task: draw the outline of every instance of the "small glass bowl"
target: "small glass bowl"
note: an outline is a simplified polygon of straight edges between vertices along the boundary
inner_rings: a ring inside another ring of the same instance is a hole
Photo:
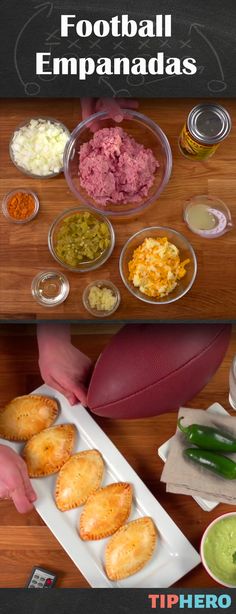
[[[40,305],[48,307],[54,307],[61,304],[65,301],[68,296],[70,288],[68,279],[66,277],[63,273],[56,271],[48,271],[44,272],[41,272],[34,277],[31,287],[32,295],[34,298]]]
[[[12,148],[12,144],[15,133],[19,131],[22,128],[28,126],[32,119],[37,121],[44,120],[49,121],[56,125],[60,125],[63,129],[68,135],[68,141],[71,134],[67,127],[60,121],[50,117],[46,116],[42,116],[40,117],[35,117],[29,118],[17,126],[14,131],[11,137],[9,145],[9,153],[11,160],[16,168],[21,172],[26,175],[36,179],[47,179],[58,175],[63,172],[64,168],[63,165],[58,172],[53,172],[46,175],[35,174],[31,172],[17,164],[15,160]]]
[[[11,191],[4,196],[2,203],[2,210],[5,217],[10,221],[16,224],[24,224],[31,221],[35,218],[38,213],[39,209],[39,200],[37,196],[33,191],[20,188]],[[16,194],[20,192],[27,194],[29,194],[34,198],[35,208],[33,212],[30,216],[25,219],[21,220],[14,219],[9,213],[8,208],[8,203],[11,198]]]
[[[83,298],[82,296],[84,306],[90,314],[96,317],[107,317],[113,314],[118,308],[121,300],[120,293],[118,289],[111,281],[105,280],[98,280],[89,284],[85,289],[83,293]],[[89,292],[93,286],[100,288],[109,288],[112,292],[112,293],[116,298],[116,302],[113,308],[109,310],[99,310],[90,306],[88,296],[89,298]]]
[[[48,244],[50,252],[53,257],[60,265],[68,270],[75,272],[85,272],[92,271],[102,266],[108,259],[111,255],[113,251],[115,244],[115,235],[113,227],[110,221],[103,215],[88,208],[84,206],[73,208],[65,211],[59,216],[55,220],[51,226],[49,230],[48,239]],[[59,230],[60,226],[66,218],[76,213],[86,212],[87,211],[90,213],[100,221],[106,223],[109,229],[111,242],[109,247],[97,258],[91,261],[87,261],[81,262],[80,266],[74,267],[70,266],[58,257],[55,250],[55,242],[58,230]]]
[[[197,273],[197,261],[195,253],[191,245],[185,237],[181,233],[166,227],[151,227],[149,228],[145,228],[135,234],[127,241],[122,250],[119,263],[120,275],[126,287],[131,294],[140,300],[147,303],[159,305],[168,304],[180,299],[189,291],[193,284]],[[186,268],[186,274],[182,279],[178,281],[176,288],[167,296],[162,298],[155,298],[149,297],[144,294],[137,288],[133,284],[129,279],[129,273],[128,264],[132,257],[134,250],[140,246],[146,238],[159,238],[164,236],[179,249],[181,262],[182,261],[189,258],[190,262]]]
[[[169,142],[166,136],[159,126],[147,116],[132,110],[126,109],[122,111],[124,115],[122,122],[118,123],[114,120],[105,112],[96,113],[80,123],[73,131],[65,148],[64,157],[64,168],[65,178],[70,189],[78,200],[96,211],[102,211],[108,216],[116,216],[125,217],[132,216],[144,210],[159,198],[162,192],[169,181],[172,169],[172,154]],[[127,134],[145,147],[151,149],[156,159],[159,163],[159,167],[154,177],[154,182],[146,196],[142,198],[141,202],[115,203],[111,202],[104,206],[96,202],[86,191],[81,185],[78,171],[79,163],[79,152],[81,145],[89,141],[94,137],[91,128],[92,123],[96,125],[98,129],[111,128],[118,127],[123,129]]]
[[[223,201],[210,195],[198,195],[200,196],[195,196],[185,203],[183,210],[183,216],[185,222],[189,228],[193,233],[209,239],[216,238],[224,234],[233,228],[233,225],[230,210]],[[188,217],[189,212],[193,208],[198,205],[202,205],[207,207],[212,215],[216,221],[216,226],[211,229],[206,230],[198,228],[192,225]]]

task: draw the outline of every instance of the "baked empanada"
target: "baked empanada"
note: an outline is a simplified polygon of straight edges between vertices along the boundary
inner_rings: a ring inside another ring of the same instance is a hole
[[[98,540],[112,535],[128,518],[130,514],[132,502],[132,488],[130,484],[126,483],[113,483],[98,490],[92,495],[88,499],[82,512],[78,526],[80,537],[84,540]]]
[[[123,579],[134,574],[143,568],[153,555],[157,540],[157,530],[151,518],[149,517],[144,517],[136,520],[132,521],[121,527],[109,541],[106,547],[105,554],[105,567],[107,575],[112,581]]]
[[[85,503],[90,495],[98,489],[102,481],[104,469],[104,462],[101,454],[96,450],[86,450],[73,455],[69,459],[61,469],[57,478],[55,492],[55,499],[57,507],[62,511],[66,511],[77,507]]]
[[[56,473],[63,466],[70,456],[72,452],[74,444],[76,432],[76,427],[72,424],[62,424],[48,428],[33,436],[26,444],[23,450],[22,455],[27,465],[29,475],[31,478],[42,477]]]
[[[56,400],[47,396],[35,395],[25,395],[13,399],[13,400],[0,410],[0,437],[13,441],[25,441],[31,438],[32,436],[46,428],[50,427],[56,418],[58,413],[58,404]]]

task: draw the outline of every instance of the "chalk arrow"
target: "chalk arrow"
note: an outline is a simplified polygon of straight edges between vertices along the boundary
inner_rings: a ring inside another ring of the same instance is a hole
[[[196,32],[198,32],[198,28],[205,28],[204,24],[194,23],[193,22],[190,26],[188,33],[190,35],[192,31],[193,28],[194,30],[195,28]]]
[[[121,96],[127,97],[125,96],[130,97],[130,93],[129,90],[123,89],[116,91],[112,86],[105,78],[101,76],[98,80],[99,85],[103,84],[107,86],[109,88],[113,95],[113,97],[123,97]]]
[[[222,81],[224,82],[224,74],[223,69],[220,58],[217,51],[205,33],[203,33],[202,29],[206,27],[202,24],[194,23],[190,25],[189,33],[190,35],[193,29],[202,37],[202,38],[206,43],[211,50],[215,58],[218,65],[219,70]]]
[[[205,68],[205,66],[200,66],[198,67],[197,68],[198,72],[201,74],[204,72]]]
[[[35,9],[41,9],[35,14],[39,14],[42,11],[47,8],[48,10],[47,15],[45,16],[49,17],[52,13],[54,7],[52,2],[46,2],[39,5],[35,6]]]
[[[46,18],[49,18],[51,15],[54,7],[52,2],[47,2],[36,6],[35,9],[36,9],[33,14],[22,27],[17,37],[14,49],[14,63],[17,74],[20,81],[24,87],[28,85],[23,79],[21,75],[21,73],[18,64],[17,56],[19,44],[22,37],[29,24],[37,17],[46,10]]]

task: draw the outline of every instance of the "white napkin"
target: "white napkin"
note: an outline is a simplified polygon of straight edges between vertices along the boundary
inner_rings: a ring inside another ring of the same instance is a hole
[[[232,504],[236,504],[236,480],[228,480],[217,475],[205,469],[184,457],[183,450],[193,446],[178,428],[175,435],[172,440],[170,450],[161,477],[161,481],[166,483],[166,492],[183,494],[195,497],[201,497],[206,500]],[[183,425],[188,426],[194,423],[196,424],[214,427],[236,438],[236,417],[217,415],[202,410],[186,409],[179,410],[178,418],[184,415]],[[228,455],[230,458],[236,462],[236,453]]]

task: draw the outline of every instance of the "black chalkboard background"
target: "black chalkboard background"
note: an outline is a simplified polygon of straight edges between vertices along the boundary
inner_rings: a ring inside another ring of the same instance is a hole
[[[111,614],[145,614],[153,612],[161,612],[164,614],[172,612],[183,611],[178,604],[169,609],[165,608],[161,609],[152,609],[150,599],[148,599],[149,589],[115,589],[111,590],[107,589],[66,589],[62,590],[58,589],[53,589],[49,591],[41,589],[39,594],[37,590],[18,590],[2,589],[0,592],[0,614],[45,614],[46,611],[49,614]],[[222,612],[227,612],[227,614],[235,614],[235,590],[225,589],[220,590],[213,587],[213,590],[199,589],[191,592],[192,595],[197,594],[204,595],[208,594],[219,595],[230,595],[232,604],[229,607],[215,610],[209,609],[203,610],[209,612],[213,611]],[[154,593],[171,594],[182,594],[187,597],[189,593],[180,589],[157,589],[150,591]],[[183,609],[195,613],[199,612],[199,609],[188,607]]]
[[[43,97],[114,96],[170,97],[236,97],[236,0],[71,0],[55,0],[50,2],[42,0],[0,0],[0,97],[26,97],[30,96]],[[49,51],[57,57],[76,55],[86,57],[124,55],[131,58],[137,56],[155,56],[158,51],[162,51],[169,57],[194,57],[197,61],[198,71],[196,75],[166,76],[114,76],[106,77],[91,76],[85,81],[80,81],[77,76],[35,76],[35,55],[36,51]],[[157,14],[172,14],[172,39],[144,39],[136,38],[121,40],[110,37],[103,39],[90,38],[78,41],[75,31],[71,31],[69,38],[60,39],[60,13],[76,13],[80,19],[109,19],[114,15],[127,13],[136,20],[152,18]],[[121,42],[121,46],[115,46]]]

